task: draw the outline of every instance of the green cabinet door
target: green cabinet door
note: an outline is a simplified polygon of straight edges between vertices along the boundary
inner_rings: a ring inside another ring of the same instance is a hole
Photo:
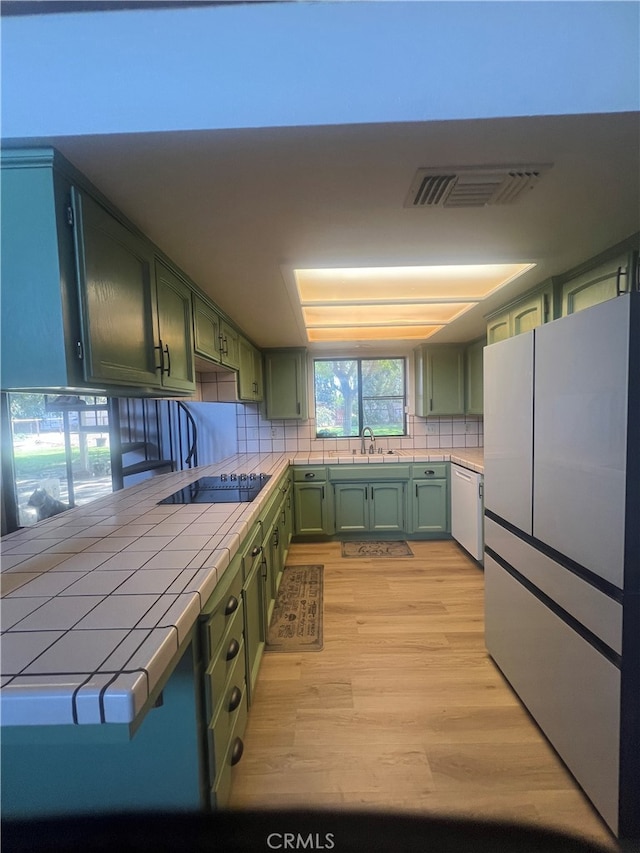
[[[405,530],[405,488],[403,483],[375,483],[370,486],[369,499],[369,530],[377,532],[387,532],[396,531],[401,532]]]
[[[300,536],[309,535],[326,535],[333,532],[330,510],[331,506],[330,497],[330,489],[326,482],[301,483],[295,482],[294,487],[294,526],[295,534]]]
[[[489,319],[487,323],[487,343],[490,344],[504,340],[512,336],[510,314],[507,310]]]
[[[262,359],[261,353],[244,337],[240,336],[238,340],[239,358],[238,391],[238,395],[241,400],[252,401],[260,401],[264,398],[262,388],[263,382]]]
[[[129,230],[90,196],[74,187],[72,191],[72,200],[76,247],[77,273],[82,319],[82,335],[85,379],[89,383],[103,383],[144,386],[160,386],[160,361],[155,347],[154,258],[151,246]]]
[[[267,419],[304,419],[308,418],[307,392],[306,349],[290,349],[288,350],[267,350],[264,354],[266,415]]]
[[[265,583],[262,558],[258,557],[253,562],[249,573],[243,585],[242,594],[244,609],[244,634],[247,684],[249,693],[249,702],[251,702],[265,645],[267,627],[265,617],[266,608],[265,593]]]
[[[220,351],[221,321],[219,314],[202,298],[195,294],[193,294],[193,303],[194,349],[197,355],[215,363],[219,363],[221,359]]]
[[[370,529],[369,516],[369,491],[371,487],[366,483],[335,483],[334,488],[335,528],[337,533],[352,533],[365,532]]]
[[[449,522],[449,509],[448,484],[446,479],[434,479],[430,480],[418,480],[413,482],[413,525],[412,529],[414,533],[448,533],[450,529]]]
[[[626,251],[606,262],[600,264],[589,270],[572,277],[562,285],[562,317],[603,302],[631,289],[633,285],[633,271],[637,262],[633,252]]]
[[[465,354],[465,414],[483,415],[483,358],[484,346],[486,342],[484,337],[466,347]]]
[[[404,531],[405,527],[405,499],[404,484],[396,482],[371,483],[359,482],[348,482],[334,484],[335,516],[335,524],[336,532],[349,533]]]
[[[156,345],[159,361],[162,387],[171,390],[189,392],[195,390],[195,374],[191,326],[191,290],[178,276],[162,263],[156,261],[155,274],[158,327],[158,341]]]
[[[464,414],[465,407],[464,358],[464,347],[460,345],[439,344],[441,345],[421,345],[414,353],[416,414],[420,416]]]
[[[232,326],[224,320],[220,321],[220,362],[226,366],[234,369],[238,369],[240,365],[240,359],[239,344],[240,336],[238,331]]]

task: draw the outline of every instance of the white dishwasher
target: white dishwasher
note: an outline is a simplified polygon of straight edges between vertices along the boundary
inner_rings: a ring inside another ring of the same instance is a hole
[[[451,530],[453,538],[477,561],[483,561],[483,475],[452,463],[451,468]]]

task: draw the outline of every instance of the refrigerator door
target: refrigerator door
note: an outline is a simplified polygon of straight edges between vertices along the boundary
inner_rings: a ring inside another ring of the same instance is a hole
[[[534,497],[533,532],[535,537],[619,587],[623,586],[627,433],[627,411],[630,299],[623,295],[535,330],[535,398]]]
[[[531,331],[484,348],[484,502],[486,508],[530,535],[532,531],[532,464],[533,442],[533,367],[534,335]]]

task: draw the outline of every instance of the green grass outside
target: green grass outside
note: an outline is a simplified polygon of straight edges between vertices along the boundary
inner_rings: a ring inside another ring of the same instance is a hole
[[[66,465],[64,449],[56,450],[48,448],[40,450],[36,449],[23,450],[15,449],[14,454],[16,476],[23,477],[36,476],[41,474],[43,470],[62,467]],[[110,451],[108,447],[100,448],[88,448],[88,459],[90,464],[101,462],[108,463],[110,459]],[[80,458],[79,448],[72,448],[72,462],[78,462]]]

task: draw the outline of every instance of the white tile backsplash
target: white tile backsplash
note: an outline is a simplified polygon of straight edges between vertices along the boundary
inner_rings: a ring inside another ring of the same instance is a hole
[[[305,421],[265,420],[259,404],[238,404],[236,408],[238,452],[302,452],[334,450],[360,451],[360,442],[359,438],[345,439],[327,439],[315,438],[315,420],[311,418]],[[394,449],[423,449],[483,446],[483,418],[478,416],[438,417],[423,418],[413,415],[407,415],[407,436],[376,438],[376,447],[382,447],[383,451]]]

